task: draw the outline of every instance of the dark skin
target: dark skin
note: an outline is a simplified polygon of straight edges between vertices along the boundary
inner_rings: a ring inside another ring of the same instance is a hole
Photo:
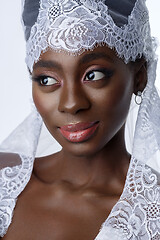
[[[40,158],[35,160],[34,169],[31,179],[24,191],[19,196],[13,218],[13,221],[3,239],[8,240],[15,240],[20,239],[29,240],[33,239],[42,240],[64,240],[83,240],[93,240],[97,235],[103,222],[105,221],[111,210],[118,200],[123,190],[124,185],[129,163],[130,156],[126,150],[124,138],[124,127],[129,107],[132,94],[144,89],[146,82],[146,70],[144,60],[134,63],[126,64],[116,56],[115,52],[106,47],[100,47],[92,51],[87,51],[79,56],[70,56],[64,53],[57,53],[49,49],[46,53],[42,54],[40,61],[34,65],[32,76],[33,78],[33,96],[35,104],[52,136],[61,144],[62,150],[58,153],[45,157]],[[91,122],[93,121],[99,121],[98,127],[93,135],[87,140],[82,142],[76,143],[71,142],[64,138],[59,130],[61,126],[73,123],[82,122]],[[44,81],[41,76],[45,76],[48,82]]]

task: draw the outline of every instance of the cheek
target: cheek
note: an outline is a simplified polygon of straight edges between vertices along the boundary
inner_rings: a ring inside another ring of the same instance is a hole
[[[115,128],[115,132],[116,131],[122,127],[126,120],[130,104],[131,98],[133,91],[133,85],[132,76],[129,80],[129,78],[125,79],[126,78],[120,79],[122,80],[117,83],[112,85],[103,90],[99,96],[99,107],[97,104],[97,112],[99,112],[103,119],[104,126],[107,130],[113,128],[111,129]],[[95,100],[95,105],[96,103],[96,98]],[[98,94],[97,97],[98,99]]]
[[[33,87],[32,90],[33,99],[35,104],[38,111],[42,117],[43,118],[49,117],[47,116],[54,111],[52,110],[55,109],[56,105],[55,99],[56,100],[53,95],[54,94],[49,93],[45,93],[38,89],[39,88]]]
[[[130,104],[131,98],[133,91],[133,85],[131,80],[126,79],[126,84],[119,84],[116,88],[111,91],[110,92],[110,97],[108,103],[110,105],[113,107],[113,112],[121,113],[122,115],[128,112],[128,111]]]

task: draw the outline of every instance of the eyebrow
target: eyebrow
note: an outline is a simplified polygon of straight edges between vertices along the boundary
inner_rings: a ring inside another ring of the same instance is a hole
[[[95,53],[89,53],[83,56],[82,57],[80,60],[79,64],[85,64],[92,61],[99,59],[104,59],[112,63],[113,63],[113,59],[110,56],[103,52],[97,52]],[[62,70],[62,66],[58,62],[49,60],[45,61],[47,60],[41,60],[36,63],[35,63],[34,67],[34,71],[36,68],[46,68],[53,69]]]
[[[51,60],[53,61],[48,60],[46,61],[47,60],[43,61],[45,60],[41,60],[36,63],[35,64],[33,68],[35,71],[35,69],[40,67],[41,68],[47,68],[51,69],[56,68],[57,70],[61,70],[62,68],[60,64],[55,61]]]
[[[92,61],[99,59],[104,59],[112,63],[113,63],[113,60],[110,56],[103,52],[98,52],[94,53],[90,53],[83,56],[80,61],[80,64],[85,64]]]

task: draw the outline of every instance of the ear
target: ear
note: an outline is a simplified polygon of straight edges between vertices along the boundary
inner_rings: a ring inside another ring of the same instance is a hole
[[[136,62],[135,63],[135,67],[134,72],[135,70],[134,83],[134,94],[138,95],[137,94],[138,91],[144,92],[143,91],[147,83],[147,64],[145,60],[143,59],[141,59]]]

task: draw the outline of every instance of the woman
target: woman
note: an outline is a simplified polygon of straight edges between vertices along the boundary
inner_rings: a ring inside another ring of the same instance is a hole
[[[154,46],[150,33],[147,11],[144,0],[130,1],[87,1],[69,1],[65,0],[53,1],[41,0],[35,1],[25,0],[24,4],[23,18],[25,34],[27,43],[27,53],[26,62],[33,80],[33,98],[36,108],[29,118],[1,145],[1,192],[0,199],[1,235],[3,239],[86,239],[104,240],[109,239],[160,239],[159,223],[160,219],[159,187],[158,182],[159,173],[155,171],[156,162],[153,158],[160,147],[159,129],[160,113],[160,100],[154,86],[156,63],[156,58],[154,52]],[[140,106],[136,128],[132,157],[126,150],[124,138],[124,128],[133,92],[137,95],[135,100]],[[41,117],[52,136],[61,144],[63,150],[51,155],[34,159],[42,123]]]

